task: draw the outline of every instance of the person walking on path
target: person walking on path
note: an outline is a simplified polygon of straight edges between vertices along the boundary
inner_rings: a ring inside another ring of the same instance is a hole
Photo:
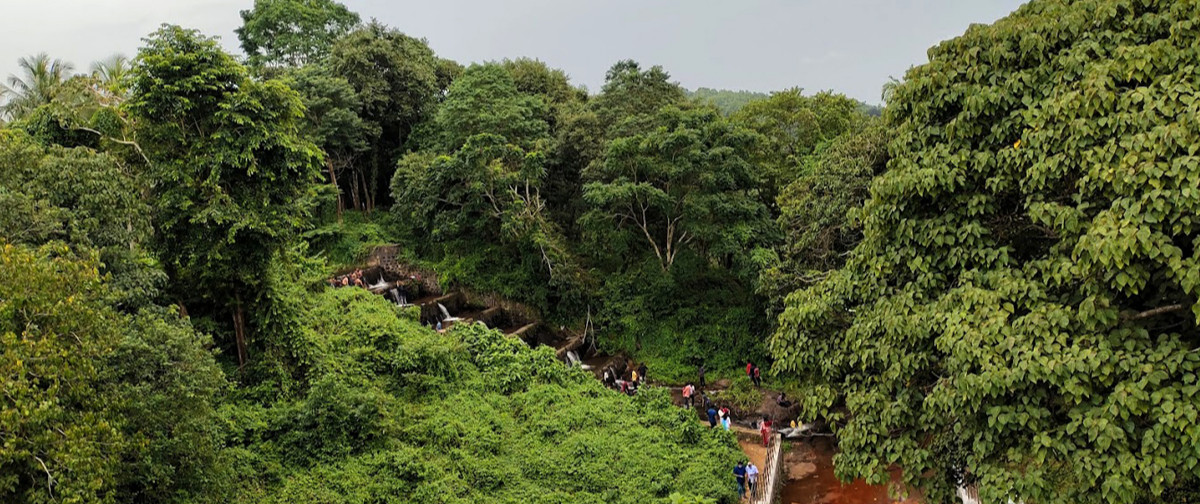
[[[729,431],[730,429],[730,410],[726,407],[722,407],[719,411],[719,416],[721,425],[723,426],[724,430]]]
[[[639,365],[637,372],[640,378],[640,382],[644,383],[646,379],[647,375],[647,366],[643,363]],[[634,380],[637,381],[639,380]]]
[[[746,367],[745,369],[748,379],[749,377],[752,381],[753,379],[753,370],[755,366],[754,365],[751,361],[747,361]]]
[[[754,366],[752,375],[752,379],[756,387],[761,387],[761,371],[758,366]]]
[[[751,461],[746,468],[746,474],[747,488],[748,494],[752,499],[755,494],[755,489],[757,485],[758,476],[760,471],[755,464]]]
[[[762,437],[764,447],[768,447],[769,443],[769,439],[771,430],[771,422],[768,417],[764,416],[760,425],[760,430]]]
[[[739,461],[733,470],[738,490],[739,500],[744,499],[746,491],[746,469],[744,461]]]
[[[715,428],[717,424],[717,415],[718,413],[716,409],[711,406],[707,410],[707,414],[710,425],[710,429]]]
[[[698,377],[698,382],[700,387],[702,388],[706,387],[705,376],[706,371],[705,366],[702,362],[698,367],[697,371]]]
[[[694,407],[694,401],[693,401],[695,390],[692,384],[688,383],[683,388],[682,393],[684,402],[689,409]]]

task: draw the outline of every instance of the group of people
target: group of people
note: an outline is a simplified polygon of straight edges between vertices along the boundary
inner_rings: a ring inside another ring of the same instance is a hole
[[[366,288],[367,286],[365,279],[363,277],[363,271],[359,269],[354,270],[356,271],[338,276],[330,276],[327,283],[332,287],[345,287],[352,286]]]
[[[743,461],[739,461],[733,470],[738,489],[740,499],[744,498],[748,495],[753,496],[755,488],[758,482],[759,469],[753,462]]]
[[[761,387],[761,369],[751,361],[747,361],[746,368],[746,374],[754,384],[757,387]]]
[[[643,384],[646,380],[647,366],[643,362],[629,372],[629,379],[625,379],[625,374],[624,369],[613,366],[609,366],[604,369],[602,373],[602,381],[605,386],[618,390],[624,394],[631,395],[635,395],[639,386]]]

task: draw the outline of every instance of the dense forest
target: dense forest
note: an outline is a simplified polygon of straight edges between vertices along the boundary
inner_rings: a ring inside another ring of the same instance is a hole
[[[1200,122],[1200,1],[1032,0],[1009,16],[930,48],[929,61],[882,87],[882,110],[834,92],[685,90],[663,68],[626,60],[613,63],[600,90],[590,93],[544,62],[522,57],[467,65],[437,56],[426,41],[360,16],[332,0],[256,0],[236,33],[244,58],[195,30],[169,24],[146,36],[136,55],[97,62],[86,73],[45,53],[22,58],[0,106],[0,501],[30,503],[369,502],[732,503],[738,498],[728,470],[742,457],[734,434],[700,424],[663,386],[686,384],[703,364],[712,380],[739,377],[746,360],[762,363],[768,388],[799,399],[801,416],[837,437],[837,476],[885,484],[893,471],[927,503],[956,502],[959,487],[976,487],[985,502],[1196,502],[1200,497],[1200,382]],[[414,310],[359,289],[330,289],[326,278],[355,267],[380,245],[394,245],[405,263],[436,274],[440,285],[493,295],[530,308],[545,325],[586,335],[599,349],[647,364],[652,384],[631,396],[616,393],[554,352],[473,323],[435,331]]]

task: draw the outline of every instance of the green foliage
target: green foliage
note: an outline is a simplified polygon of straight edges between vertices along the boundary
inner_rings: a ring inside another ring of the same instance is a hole
[[[179,27],[165,26],[149,37],[139,53],[134,74],[136,92],[127,104],[138,119],[139,133],[152,166],[157,248],[162,263],[172,279],[172,294],[185,303],[200,302],[217,312],[232,310],[240,362],[245,360],[246,336],[243,305],[258,311],[268,310],[251,297],[262,290],[269,263],[304,230],[316,201],[320,162],[320,151],[298,133],[304,110],[299,95],[278,81],[251,81],[242,67],[218,48],[215,41]]]
[[[774,93],[768,99],[751,102],[730,117],[733,121],[762,135],[763,140],[759,142],[751,158],[756,165],[758,175],[762,182],[762,195],[764,203],[773,207],[777,196],[784,187],[801,174],[805,158],[816,151],[818,147],[848,131],[854,130],[864,117],[858,110],[860,103],[843,95],[825,92],[805,97],[799,87]]]
[[[150,208],[142,199],[136,178],[113,156],[81,148],[67,149],[54,145],[42,146],[20,131],[0,131],[0,238],[9,242],[36,246],[52,242],[63,242],[84,255],[98,251],[102,263],[102,272],[113,274],[112,287],[122,295],[117,305],[133,311],[147,304],[157,295],[165,279],[144,247],[150,238]]]
[[[759,278],[758,290],[770,298],[772,308],[781,307],[785,296],[789,293],[817,282],[829,271],[841,267],[847,254],[861,239],[860,230],[854,226],[848,214],[867,200],[870,182],[884,171],[888,158],[887,149],[888,131],[879,120],[870,120],[860,128],[847,132],[818,148],[817,152],[806,158],[800,175],[783,189],[777,200],[780,214],[777,221],[784,236],[783,243],[777,247],[777,260],[763,270]]]
[[[390,303],[357,289],[331,289],[306,296],[310,308],[303,317],[302,342],[310,359],[304,366],[304,386],[296,397],[280,396],[265,401],[247,396],[226,410],[234,429],[230,441],[239,457],[240,502],[371,502],[383,497],[395,502],[640,502],[660,500],[676,491],[729,501],[733,493],[725,473],[739,455],[732,435],[701,429],[687,413],[671,405],[666,390],[649,390],[633,399],[605,389],[589,374],[563,366],[548,348],[531,350],[522,342],[478,325],[456,326],[447,334],[438,334],[402,318]]]
[[[502,66],[495,64],[469,66],[449,87],[448,95],[439,108],[434,119],[434,126],[441,136],[436,149],[443,152],[452,152],[463,146],[471,136],[482,134],[494,134],[503,137],[507,142],[527,149],[534,148],[538,140],[545,138],[548,134],[548,126],[543,118],[547,115],[544,103],[538,96],[519,91],[510,73]]]
[[[437,58],[423,40],[410,37],[374,21],[349,33],[334,44],[325,63],[333,75],[346,79],[357,93],[360,104],[358,115],[372,134],[368,136],[370,151],[362,166],[355,166],[355,180],[363,180],[362,186],[351,195],[358,208],[374,209],[375,200],[388,198],[387,188],[392,176],[396,153],[407,141],[415,126],[429,115],[437,97],[456,73],[451,63]]]
[[[298,67],[322,58],[336,40],[347,33],[360,22],[359,16],[338,2],[331,0],[255,0],[253,9],[240,11],[243,25],[235,30],[242,48],[248,56],[250,64],[256,66],[287,66]]]
[[[1199,306],[1200,166],[1194,155],[1200,140],[1189,119],[1196,111],[1197,3],[1097,0],[1077,2],[1034,0],[992,26],[976,26],[931,50],[929,63],[911,70],[890,97],[886,115],[895,127],[888,170],[871,185],[871,196],[858,214],[864,236],[844,267],[816,285],[791,294],[771,346],[778,371],[797,374],[814,385],[808,412],[839,420],[838,474],[883,481],[890,462],[901,462],[907,482],[921,485],[930,502],[949,502],[960,477],[976,481],[984,501],[1067,502],[1130,502],[1163,498],[1197,481],[1198,356],[1194,350]]]
[[[755,197],[752,168],[745,156],[757,140],[753,133],[723,119],[714,111],[703,109],[683,110],[666,107],[649,119],[653,125],[646,133],[617,138],[609,142],[603,159],[585,169],[584,197],[591,209],[585,217],[598,238],[599,249],[611,240],[626,244],[638,243],[639,249],[653,252],[663,270],[668,272],[681,251],[688,250],[725,263],[743,251],[767,226],[767,210]]]
[[[753,101],[768,99],[769,94],[764,93],[740,90],[737,91],[702,87],[688,92],[688,96],[700,103],[714,106],[723,114],[728,116],[738,111]]]
[[[0,250],[0,372],[4,385],[4,400],[0,402],[0,431],[6,433],[0,452],[0,500],[35,504],[54,502],[220,502],[219,489],[211,478],[220,479],[213,401],[224,380],[204,346],[206,339],[173,316],[161,311],[145,311],[133,316],[120,314],[108,304],[113,296],[99,274],[95,259],[74,259],[64,248],[48,247],[35,251],[5,243]]]

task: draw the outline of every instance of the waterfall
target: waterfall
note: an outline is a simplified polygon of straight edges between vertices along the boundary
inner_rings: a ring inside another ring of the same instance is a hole
[[[574,351],[567,351],[566,355],[569,366],[573,367],[580,364],[580,360],[577,353]]]
[[[436,303],[439,309],[444,318],[442,319],[445,321],[455,321],[460,320],[456,317],[452,317],[449,312],[447,308],[441,303]]]

